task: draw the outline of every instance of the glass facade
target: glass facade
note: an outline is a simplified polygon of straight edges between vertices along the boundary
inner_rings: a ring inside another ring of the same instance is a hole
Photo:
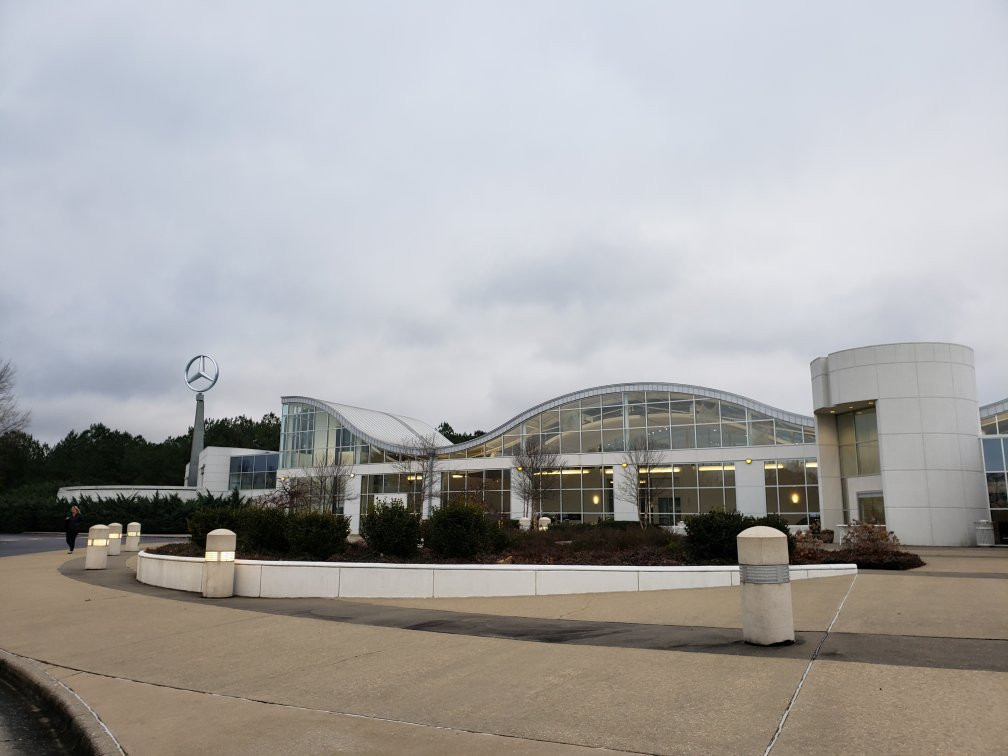
[[[733,462],[701,462],[696,464],[677,464],[647,469],[638,481],[641,489],[640,500],[645,519],[658,525],[675,525],[687,515],[713,511],[736,511],[735,466]]]
[[[490,469],[486,470],[450,470],[441,472],[441,501],[445,502],[457,498],[464,498],[481,502],[492,516],[506,518],[510,516],[510,503],[511,473],[510,469]]]
[[[248,455],[238,455],[230,457],[229,478],[229,488],[243,490],[266,490],[275,489],[279,457],[279,453],[272,452]]]
[[[1008,471],[1008,437],[991,437],[982,439],[983,454],[989,504],[995,532],[995,543],[1008,545]]]
[[[880,466],[876,412],[873,407],[836,415],[841,474],[844,478],[880,474]]]
[[[311,467],[316,464],[331,464],[338,453],[345,465],[386,462],[387,457],[382,451],[363,442],[348,429],[343,427],[336,418],[326,412],[305,404],[289,403],[283,405],[281,418],[280,467],[284,469]]]
[[[474,458],[512,456],[523,440],[534,439],[546,448],[564,454],[603,452],[621,452],[635,445],[646,445],[647,449],[662,450],[770,445],[791,445],[815,442],[813,427],[778,419],[730,401],[665,391],[622,391],[583,398],[543,411],[472,448],[445,456]]]
[[[807,459],[785,459],[764,462],[764,475],[766,502],[766,513],[779,513],[790,525],[808,525],[811,518],[817,518],[820,514],[818,483],[818,464],[815,458]]]

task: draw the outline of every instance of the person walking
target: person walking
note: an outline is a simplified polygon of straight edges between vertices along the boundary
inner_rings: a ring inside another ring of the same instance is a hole
[[[70,513],[66,518],[66,540],[68,547],[68,554],[72,554],[75,547],[76,538],[83,525],[83,519],[79,508],[75,505],[70,508]]]

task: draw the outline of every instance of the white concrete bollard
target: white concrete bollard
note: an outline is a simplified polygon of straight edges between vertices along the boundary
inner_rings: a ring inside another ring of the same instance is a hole
[[[234,566],[236,543],[236,534],[232,531],[225,529],[216,529],[207,534],[205,558],[202,579],[202,595],[207,598],[221,598],[234,596]]]
[[[538,523],[538,528],[541,532],[549,529],[551,522],[551,518],[544,516],[539,518]]]
[[[519,520],[519,526],[520,530],[525,531],[529,531],[531,526],[531,518],[527,517],[520,517]]]
[[[141,525],[137,522],[130,522],[127,526],[126,534],[122,548],[126,552],[138,552],[140,548]]]
[[[794,642],[794,624],[789,573],[787,537],[779,530],[764,526],[748,528],[737,536],[737,543],[742,593],[742,612],[743,638],[745,642],[757,645],[770,645]]]
[[[102,525],[94,525],[89,528],[85,561],[85,569],[105,569],[107,566],[107,562],[109,538],[108,539],[109,530],[108,526]]]
[[[122,525],[119,523],[110,523],[108,527],[109,529],[109,540],[108,555],[111,556],[119,555],[121,551],[122,541]]]

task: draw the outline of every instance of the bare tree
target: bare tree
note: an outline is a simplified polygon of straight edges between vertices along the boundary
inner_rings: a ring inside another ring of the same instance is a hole
[[[342,513],[347,494],[349,482],[355,475],[352,464],[348,463],[337,448],[332,458],[320,456],[315,457],[315,464],[309,468],[301,479],[308,488],[308,494],[313,508],[330,513]]]
[[[423,516],[429,514],[437,487],[438,461],[437,454],[439,447],[436,434],[432,433],[404,440],[401,445],[407,450],[392,459],[392,465],[401,475],[405,475],[411,489],[410,493],[418,494],[419,501],[419,513]]]
[[[14,393],[14,380],[17,368],[8,360],[0,363],[0,436],[12,431],[23,431],[27,428],[31,413],[18,409]]]
[[[626,497],[634,502],[640,524],[643,529],[650,520],[650,508],[664,488],[661,478],[655,474],[661,462],[660,452],[648,448],[646,440],[640,439],[631,442],[623,456],[622,466],[627,474],[620,483],[619,490]]]
[[[537,439],[531,439],[526,441],[514,458],[513,465],[515,480],[515,490],[524,502],[524,516],[531,518],[538,512],[536,519],[542,516],[544,499],[559,487],[561,470],[566,463],[556,451],[545,448]]]

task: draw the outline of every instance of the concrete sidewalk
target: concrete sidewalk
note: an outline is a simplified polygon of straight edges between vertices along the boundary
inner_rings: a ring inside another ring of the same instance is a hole
[[[1008,551],[987,549],[924,549],[927,567],[907,573],[862,573],[856,578],[817,579],[792,583],[799,645],[784,649],[756,649],[740,644],[738,587],[645,593],[482,599],[396,600],[209,600],[137,584],[131,575],[135,556],[111,557],[109,571],[83,571],[83,555],[49,554],[0,558],[0,648],[43,665],[44,671],[87,703],[128,753],[145,754],[214,751],[222,753],[578,753],[593,749],[653,753],[764,753],[772,742],[772,753],[1008,753],[1004,714],[1008,704]]]

